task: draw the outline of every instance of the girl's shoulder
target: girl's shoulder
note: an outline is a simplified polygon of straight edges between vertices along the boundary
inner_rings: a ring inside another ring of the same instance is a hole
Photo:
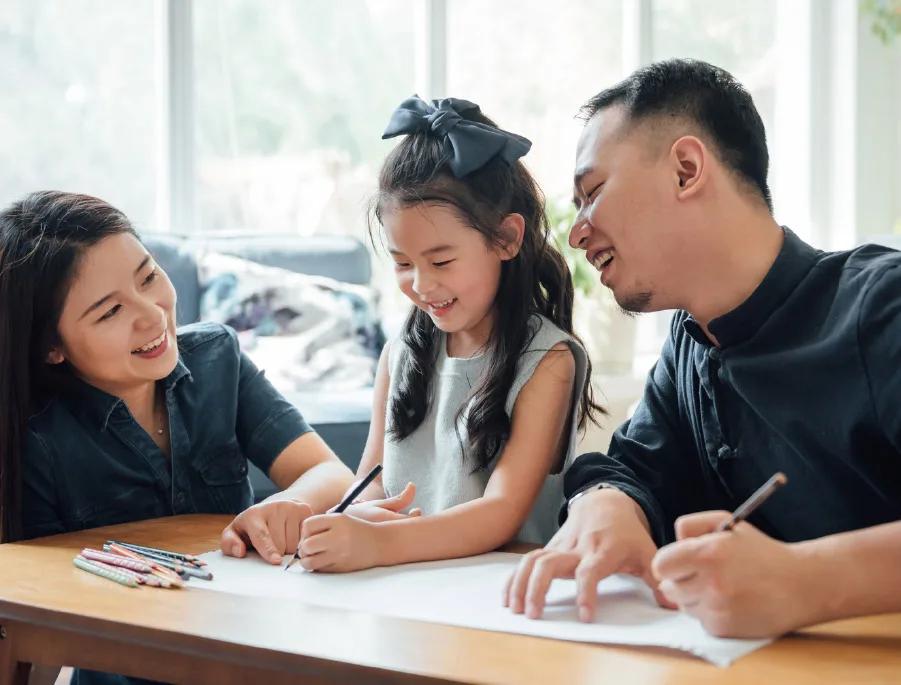
[[[545,352],[559,343],[565,344],[572,350],[578,361],[578,357],[587,355],[583,347],[575,337],[562,329],[544,315],[534,313],[529,320],[528,324],[530,333],[523,353],[536,352]]]

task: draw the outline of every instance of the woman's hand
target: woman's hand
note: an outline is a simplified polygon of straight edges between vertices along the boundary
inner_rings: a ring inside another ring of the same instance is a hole
[[[220,545],[224,554],[240,558],[246,556],[248,544],[252,546],[262,558],[273,564],[280,564],[284,554],[293,554],[300,540],[302,523],[313,514],[310,505],[293,500],[276,500],[262,502],[250,507],[236,517],[222,532]]]

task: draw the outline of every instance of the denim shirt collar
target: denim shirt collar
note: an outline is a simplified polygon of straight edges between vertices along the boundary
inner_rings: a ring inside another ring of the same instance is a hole
[[[77,380],[72,389],[65,399],[74,411],[102,431],[107,429],[110,418],[115,410],[125,403],[120,398],[109,394],[81,380]],[[184,378],[192,379],[191,372],[179,357],[175,367],[169,375],[162,380],[163,386],[166,392],[173,388]]]
[[[786,227],[782,227],[784,238],[779,254],[768,272],[753,293],[739,306],[727,313],[710,321],[708,328],[723,348],[739,344],[751,338],[774,312],[788,297],[814,265],[821,252],[801,240],[796,234]],[[684,330],[696,341],[706,346],[712,345],[698,323],[690,315],[683,323]]]

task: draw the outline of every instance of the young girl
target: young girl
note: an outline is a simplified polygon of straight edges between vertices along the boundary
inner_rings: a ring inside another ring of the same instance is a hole
[[[424,516],[380,523],[332,513],[305,520],[299,552],[305,569],[325,571],[348,571],[374,566],[464,556],[490,551],[515,538],[543,544],[552,536],[563,493],[560,472],[573,456],[577,430],[598,407],[591,399],[588,358],[572,331],[573,287],[564,259],[550,243],[540,190],[519,159],[531,146],[525,138],[500,130],[471,103],[453,98],[427,104],[415,96],[396,109],[384,137],[408,134],[383,163],[374,213],[382,225],[400,289],[414,304],[401,336],[386,348],[380,360],[371,428],[359,475],[381,462],[384,469],[381,482],[365,494],[373,498],[401,492],[408,480],[417,484],[415,503]]]

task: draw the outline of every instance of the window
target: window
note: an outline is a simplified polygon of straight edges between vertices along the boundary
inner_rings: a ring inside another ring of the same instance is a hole
[[[0,125],[4,150],[4,164],[0,168],[0,202],[4,206],[35,190],[54,189],[77,191],[99,196],[125,211],[141,229],[154,227],[156,216],[155,156],[158,148],[155,70],[152,34],[153,0],[137,0],[127,3],[111,3],[100,0],[68,0],[62,3],[15,0],[5,3],[0,20],[0,85],[5,96],[0,101]]]
[[[380,140],[380,133],[395,105],[413,91],[413,0],[355,0],[309,3],[280,0],[261,4],[250,0],[200,0],[194,3],[195,117],[198,224],[205,230],[361,234],[363,201],[373,192],[378,166],[391,144]]]
[[[447,6],[447,94],[475,101],[502,127],[531,139],[536,144],[524,160],[534,174],[551,202],[570,204],[575,145],[583,124],[574,118],[579,108],[588,98],[622,77],[622,3],[618,0],[576,0],[554,4],[543,0],[524,0],[516,3],[451,0]]]

